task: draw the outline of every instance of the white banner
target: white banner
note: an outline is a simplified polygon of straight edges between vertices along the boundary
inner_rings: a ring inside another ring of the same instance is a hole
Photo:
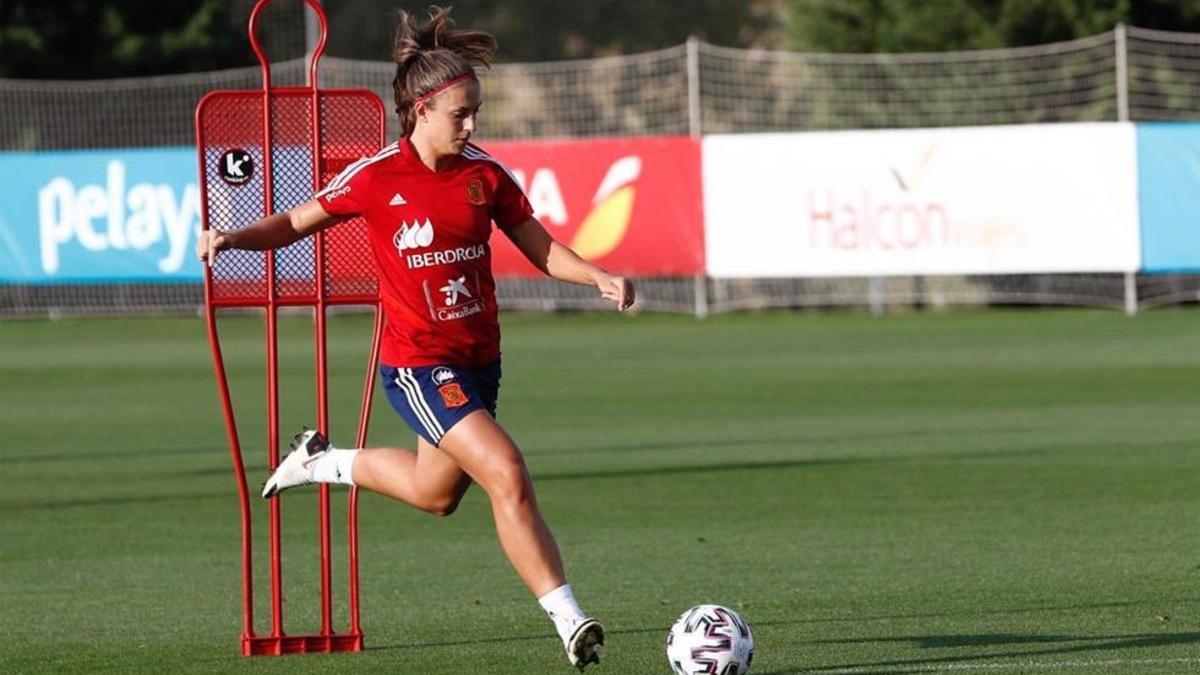
[[[715,277],[840,276],[1137,271],[1140,261],[1135,126],[1126,122],[933,129],[705,136],[702,155],[708,273]]]

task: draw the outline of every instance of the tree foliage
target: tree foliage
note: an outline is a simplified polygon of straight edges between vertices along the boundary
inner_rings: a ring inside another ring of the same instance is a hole
[[[145,2],[141,0],[63,0],[55,2],[32,0],[8,0],[0,4],[0,76],[30,78],[84,78],[144,75],[221,68],[242,63],[231,63],[230,55],[244,51],[245,31],[233,29],[233,8],[227,0],[195,0],[191,2]]]
[[[1200,31],[1200,0],[832,0],[542,0],[444,0],[453,5],[460,23],[493,31],[501,45],[499,61],[533,61],[591,57],[651,50],[680,44],[691,34],[715,44],[739,47],[766,46],[821,52],[903,52],[1001,48],[1067,40],[1110,31],[1116,23],[1169,30]],[[155,2],[149,0],[0,0],[0,77],[73,79],[146,75],[219,69],[254,64],[244,28],[253,0],[192,0],[188,2]],[[398,7],[421,13],[429,0],[323,0],[332,25],[327,55],[380,61],[389,58],[392,20]],[[277,0],[268,10],[280,18],[264,38],[273,59],[299,56],[304,51],[303,5],[295,0]]]
[[[1119,23],[1148,28],[1181,31],[1200,31],[1200,0],[938,0],[789,0],[781,6],[782,19],[790,39],[790,47],[803,51],[872,53],[881,52],[919,52],[1002,48],[1071,40],[1112,30]]]
[[[439,4],[453,4],[456,21],[463,26],[479,27],[494,34],[499,41],[499,61],[520,62],[584,58],[649,51],[682,44],[691,34],[717,44],[748,46],[759,45],[778,23],[778,4],[772,0],[674,0],[651,2],[624,0],[592,0],[561,2],[542,0],[471,0],[459,2],[444,0]],[[394,16],[397,6],[394,0],[358,0],[354,2],[326,2],[331,26],[331,54],[369,60],[388,58],[391,33],[381,29]],[[417,14],[424,14],[422,4],[404,3],[401,7]]]
[[[246,39],[247,18],[255,0],[195,0],[191,2],[153,2],[149,0],[0,0],[0,77],[49,78],[115,77],[206,70],[255,64]],[[590,57],[651,50],[679,44],[692,34],[715,43],[742,46],[758,45],[778,22],[778,0],[663,0],[651,3],[622,0],[586,0],[563,2],[540,0],[431,0],[454,7],[459,24],[493,31],[501,43],[500,61],[533,61]],[[326,55],[383,61],[390,56],[391,29],[398,8],[422,14],[430,0],[323,0],[331,28]],[[305,50],[304,7],[298,0],[276,0],[264,13],[262,36],[273,59],[299,57]]]

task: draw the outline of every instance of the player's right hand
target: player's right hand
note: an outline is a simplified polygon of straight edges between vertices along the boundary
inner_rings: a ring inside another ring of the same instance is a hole
[[[213,230],[204,230],[200,232],[197,242],[196,251],[199,259],[202,263],[206,263],[211,267],[214,263],[217,255],[219,251],[229,247],[229,238],[227,234]]]

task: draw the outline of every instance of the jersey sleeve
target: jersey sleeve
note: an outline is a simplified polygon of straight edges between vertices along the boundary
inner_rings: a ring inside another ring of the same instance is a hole
[[[525,194],[510,173],[501,166],[498,166],[496,187],[492,213],[493,220],[501,230],[507,230],[523,223],[533,215],[533,210]]]
[[[330,216],[352,217],[364,214],[370,171],[367,159],[363,158],[351,164],[328,183],[324,189],[315,194],[314,198]]]

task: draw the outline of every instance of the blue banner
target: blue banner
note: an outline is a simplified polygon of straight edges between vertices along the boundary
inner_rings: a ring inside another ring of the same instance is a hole
[[[1138,125],[1139,191],[1143,272],[1200,272],[1200,123],[1151,123]]]
[[[200,201],[195,148],[171,148],[23,153],[0,152],[0,183],[4,192],[0,201],[0,283],[52,283],[134,281],[201,281],[201,269],[193,251],[200,224]]]

